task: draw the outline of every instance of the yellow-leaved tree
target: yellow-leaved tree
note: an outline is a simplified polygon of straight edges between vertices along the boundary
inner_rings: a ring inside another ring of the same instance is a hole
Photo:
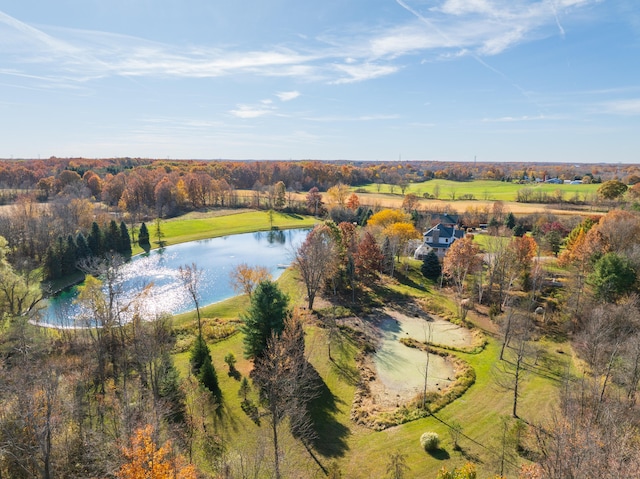
[[[115,476],[119,479],[197,479],[196,471],[194,466],[187,463],[182,455],[173,452],[170,441],[166,441],[160,448],[154,439],[154,429],[150,424],[142,428],[137,429],[130,439],[131,447],[125,447],[122,451],[126,461],[120,468]]]
[[[411,216],[407,213],[397,210],[388,209],[384,209],[371,216],[367,222],[367,225],[372,226],[378,226],[382,228],[385,228],[395,223],[407,223],[411,221]]]

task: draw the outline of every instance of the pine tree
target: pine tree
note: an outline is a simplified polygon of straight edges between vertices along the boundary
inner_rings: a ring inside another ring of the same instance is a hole
[[[61,263],[62,263],[59,249],[56,242],[52,245],[50,245],[45,254],[44,265],[44,276],[46,280],[50,281],[58,279],[62,276],[61,267]]]
[[[274,333],[279,336],[283,331],[285,320],[289,317],[288,302],[288,296],[281,291],[275,282],[264,280],[258,286],[251,297],[251,304],[246,314],[242,316],[244,323],[240,328],[244,335],[244,353],[246,358],[257,358],[261,356],[266,347],[269,340]]]
[[[180,387],[179,373],[175,367],[171,355],[166,351],[161,358],[161,363],[157,373],[157,389],[156,393],[159,398],[165,400],[168,407],[166,415],[167,419],[174,423],[183,422],[186,414],[184,394]]]
[[[104,235],[104,252],[118,252],[121,250],[120,245],[120,233],[119,229],[115,220],[111,220],[106,231]]]
[[[76,267],[77,255],[77,246],[74,239],[72,235],[68,235],[66,243],[67,244],[61,245],[62,249],[62,275],[65,276],[75,273],[77,271]]]
[[[524,236],[525,232],[526,232],[524,227],[520,224],[519,223],[515,225],[513,229],[513,235],[517,237],[521,237]]]
[[[516,220],[514,214],[511,212],[509,212],[505,219],[504,223],[507,228],[512,229],[514,228],[516,224]]]
[[[77,258],[82,259],[91,256],[91,250],[88,245],[86,237],[80,232],[76,235],[77,254]]]
[[[442,272],[442,268],[439,260],[435,252],[431,249],[423,258],[421,269],[423,276],[430,280],[435,281],[441,276]]]
[[[211,361],[209,348],[204,339],[202,335],[198,335],[194,343],[191,348],[190,359],[191,370],[194,375],[199,376],[201,369],[207,358]]]
[[[93,221],[91,231],[87,239],[87,243],[90,249],[93,256],[101,256],[104,252],[104,243],[102,231],[97,223]]]
[[[214,396],[219,397],[221,392],[219,386],[216,372],[211,359],[210,356],[206,356],[199,373],[198,378],[201,384],[211,392]]]
[[[120,226],[120,253],[127,258],[131,257],[132,253],[132,248],[131,241],[127,226],[124,221],[121,221]]]
[[[150,248],[150,238],[148,229],[144,221],[141,225],[138,237],[138,244],[143,248]]]

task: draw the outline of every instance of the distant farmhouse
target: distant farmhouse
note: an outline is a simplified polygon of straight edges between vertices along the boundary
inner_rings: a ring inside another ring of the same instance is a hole
[[[447,224],[439,223],[432,227],[423,234],[423,242],[416,250],[413,258],[421,260],[427,255],[429,251],[433,250],[440,260],[442,260],[450,246],[458,239],[463,238],[465,233],[463,229],[458,228],[457,222]]]

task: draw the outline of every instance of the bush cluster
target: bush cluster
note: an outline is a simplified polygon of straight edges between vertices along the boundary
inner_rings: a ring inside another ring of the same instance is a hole
[[[438,449],[440,440],[438,434],[434,432],[426,432],[421,435],[420,439],[420,443],[422,447],[425,451],[434,451]]]

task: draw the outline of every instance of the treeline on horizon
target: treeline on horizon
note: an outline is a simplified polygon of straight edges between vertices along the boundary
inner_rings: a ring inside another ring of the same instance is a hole
[[[74,179],[73,172],[82,178],[88,173],[95,175],[102,181],[108,181],[112,177],[141,170],[151,171],[164,170],[164,174],[182,176],[192,173],[205,173],[215,180],[223,180],[236,189],[251,189],[259,185],[272,185],[282,180],[288,189],[305,192],[314,187],[324,191],[338,183],[355,186],[378,182],[392,184],[423,181],[435,178],[457,181],[468,181],[475,179],[510,181],[529,179],[559,178],[565,180],[581,179],[587,175],[597,180],[619,179],[629,185],[637,183],[640,178],[640,164],[585,164],[536,162],[532,163],[514,162],[502,163],[419,161],[398,161],[386,162],[370,161],[264,160],[260,161],[248,160],[239,161],[225,160],[171,160],[128,158],[94,159],[51,157],[43,160],[28,159],[22,160],[0,160],[0,188],[7,189],[36,190],[45,201],[51,194],[58,192]]]

